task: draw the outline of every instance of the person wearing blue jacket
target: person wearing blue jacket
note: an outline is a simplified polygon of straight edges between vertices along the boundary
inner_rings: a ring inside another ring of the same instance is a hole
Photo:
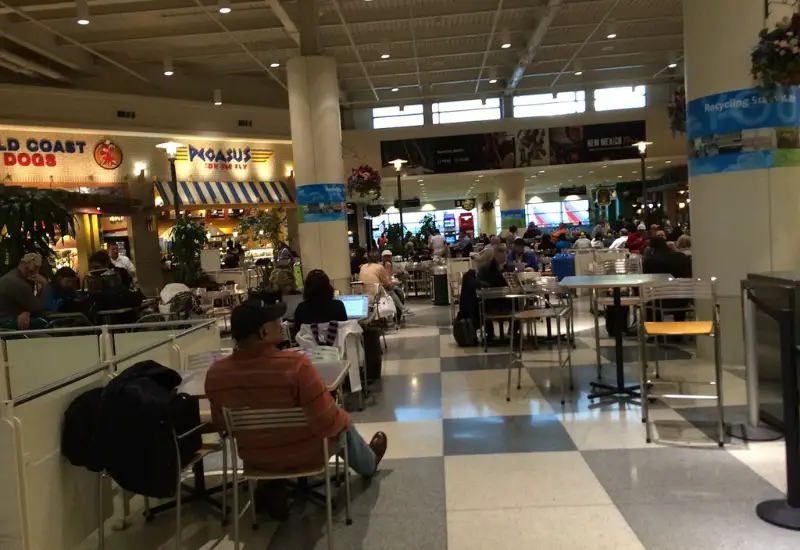
[[[514,245],[508,256],[508,260],[509,264],[513,265],[521,263],[525,265],[526,270],[538,271],[538,264],[536,255],[533,252],[526,250],[526,246],[525,242],[522,238],[518,238],[514,241]]]
[[[73,311],[72,305],[81,299],[77,289],[77,275],[74,270],[68,267],[62,267],[56,271],[50,283],[45,289],[45,310],[53,312],[65,311]]]
[[[555,250],[556,254],[562,253],[563,250],[572,248],[572,243],[567,239],[567,235],[562,233],[558,237],[558,238],[555,244]]]

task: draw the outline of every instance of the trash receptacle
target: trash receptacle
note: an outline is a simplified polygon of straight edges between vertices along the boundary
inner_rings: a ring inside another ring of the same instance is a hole
[[[432,300],[435,305],[449,306],[449,290],[447,270],[447,266],[435,266],[431,268],[432,282]]]

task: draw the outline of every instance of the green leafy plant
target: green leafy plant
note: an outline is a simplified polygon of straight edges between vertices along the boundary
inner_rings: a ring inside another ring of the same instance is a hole
[[[202,274],[200,258],[201,251],[206,243],[206,231],[202,224],[185,217],[178,217],[171,233],[173,244],[170,250],[170,258],[175,281],[182,283],[190,287],[196,286]]]
[[[52,247],[66,236],[75,236],[75,221],[73,216],[61,202],[59,193],[48,191],[26,189],[18,191],[5,190],[0,198],[0,258],[2,262],[0,270],[4,273],[15,267],[26,253],[35,252],[43,257],[43,272],[48,276],[52,274],[54,262],[52,259],[55,254]]]
[[[402,226],[398,223],[388,225],[386,236],[387,238],[387,247],[391,250],[394,255],[399,255],[403,254],[404,247],[403,240],[404,234]]]
[[[259,247],[263,247],[267,244],[271,245],[275,253],[277,253],[277,243],[282,240],[282,236],[286,227],[287,216],[283,208],[276,209],[262,210],[254,217],[241,220],[239,224],[240,240],[247,244],[253,244]]]
[[[435,218],[429,214],[423,217],[420,229],[417,235],[418,241],[423,244],[427,244],[429,239],[433,234],[436,229]]]

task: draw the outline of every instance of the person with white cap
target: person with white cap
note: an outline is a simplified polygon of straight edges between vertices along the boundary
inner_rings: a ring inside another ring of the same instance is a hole
[[[617,249],[624,248],[629,236],[629,232],[626,228],[622,228],[619,233],[619,237],[615,239],[608,249]]]
[[[46,323],[37,316],[45,310],[45,288],[47,281],[39,272],[42,265],[42,256],[37,253],[27,253],[21,259],[18,266],[0,278],[0,327],[25,331],[30,328],[45,328]]]
[[[631,252],[641,254],[647,244],[648,239],[647,234],[647,229],[644,223],[640,222],[637,227],[636,233],[629,235],[625,247]]]

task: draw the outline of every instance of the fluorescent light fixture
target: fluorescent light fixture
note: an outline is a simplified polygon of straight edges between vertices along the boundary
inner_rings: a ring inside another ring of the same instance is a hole
[[[164,67],[163,74],[168,77],[173,75],[174,73],[174,68],[172,60],[168,57],[167,56],[164,60]]]
[[[272,62],[270,65],[271,68],[276,68],[280,67],[280,63],[278,62]]]
[[[172,141],[161,143],[156,145],[156,149],[157,148],[164,150],[169,158],[173,158],[177,155],[177,150],[184,147],[183,143]]]
[[[224,15],[227,14],[231,13],[230,2],[229,0],[218,0],[218,9],[219,13]]]
[[[88,25],[90,22],[89,15],[89,11],[88,0],[77,0],[76,5],[76,20],[77,24],[82,25]]]
[[[220,89],[214,89],[213,94],[213,102],[215,106],[221,106],[222,104],[222,94]]]

